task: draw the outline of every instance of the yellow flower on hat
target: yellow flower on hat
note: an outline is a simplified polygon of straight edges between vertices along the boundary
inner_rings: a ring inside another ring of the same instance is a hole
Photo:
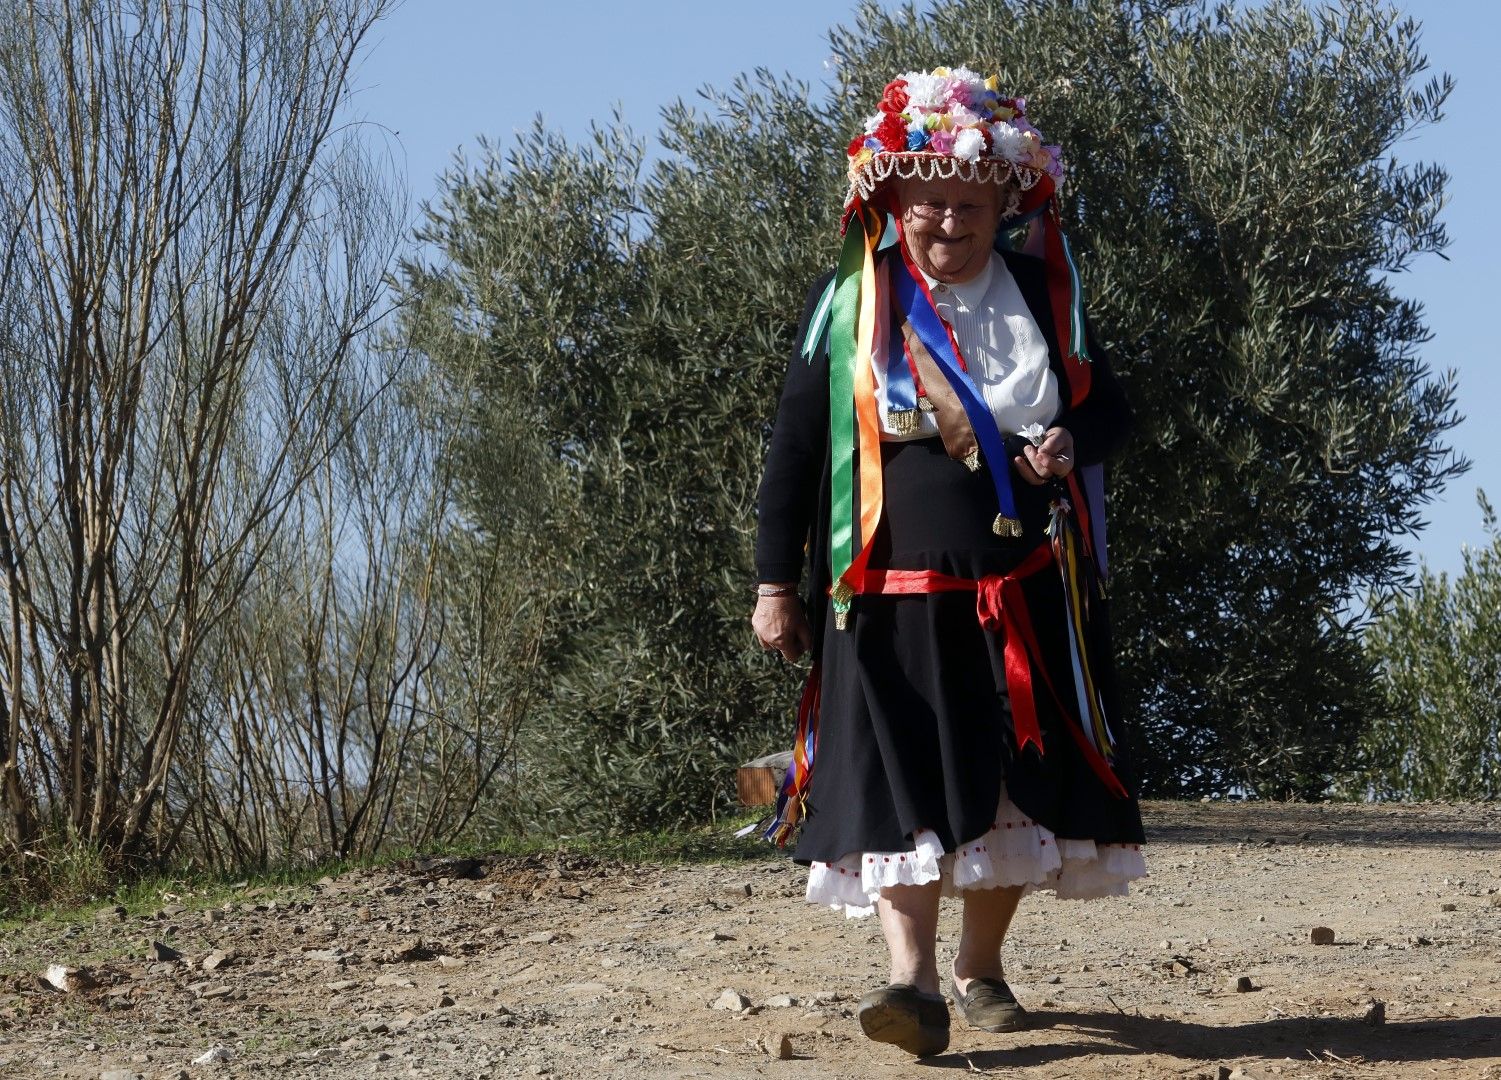
[[[946,77],[950,75],[950,68],[941,66],[933,69],[931,73],[933,76]]]
[[[985,87],[990,91],[998,93],[999,89],[998,75],[991,75],[985,79]]]

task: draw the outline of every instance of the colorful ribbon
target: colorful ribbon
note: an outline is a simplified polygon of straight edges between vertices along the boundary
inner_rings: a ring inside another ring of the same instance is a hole
[[[1124,798],[1129,795],[1055,686],[1044,660],[1022,589],[1022,581],[1054,562],[1052,551],[1046,544],[1040,545],[1010,573],[973,580],[930,571],[876,570],[865,574],[866,592],[887,595],[913,595],[942,592],[975,591],[977,618],[985,631],[1004,634],[1003,652],[1006,686],[1011,706],[1015,736],[1019,752],[1032,743],[1043,753],[1032,674],[1035,667],[1057,708],[1066,730],[1092,772],[1113,795]]]
[[[1009,456],[993,414],[968,374],[950,329],[939,314],[925,280],[914,264],[903,241],[901,266],[892,267],[891,280],[893,297],[920,340],[936,362],[942,375],[961,401],[984,460],[988,465],[999,508],[995,532],[1000,535],[1020,536],[1020,523],[1011,489]]]
[[[780,788],[772,822],[762,836],[780,847],[787,844],[806,812],[806,800],[816,753],[818,719],[821,700],[821,663],[815,660],[805,685],[799,703],[793,757]]]

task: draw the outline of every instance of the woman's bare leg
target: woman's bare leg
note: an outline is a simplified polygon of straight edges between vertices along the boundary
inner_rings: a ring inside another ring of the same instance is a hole
[[[926,885],[914,886],[892,886],[882,889],[877,905],[877,910],[891,959],[890,982],[913,984],[922,992],[939,993],[939,980],[936,962],[936,939],[941,889],[941,883],[936,881]]]
[[[1000,954],[1001,947],[1023,892],[1022,885],[1003,888],[983,889],[969,889],[962,892],[964,900],[962,932],[953,970],[956,984],[961,992],[967,990],[969,980],[976,978],[1003,978],[1003,967]]]

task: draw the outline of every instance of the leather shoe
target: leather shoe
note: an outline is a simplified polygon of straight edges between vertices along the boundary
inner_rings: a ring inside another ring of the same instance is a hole
[[[873,990],[862,997],[858,1007],[858,1015],[862,1029],[870,1040],[892,1044],[918,1057],[936,1054],[946,1049],[949,1043],[950,1020],[947,1004],[941,995],[924,993],[911,984],[899,983]]]
[[[956,979],[952,985],[954,999],[959,1011],[972,1028],[995,1033],[1018,1031],[1028,1026],[1028,1015],[1003,979],[976,978],[969,981],[968,990],[961,992]]]

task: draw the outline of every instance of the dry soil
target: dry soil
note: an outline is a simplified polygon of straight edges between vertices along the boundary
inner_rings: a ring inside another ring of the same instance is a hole
[[[725,864],[676,866],[620,865],[571,856],[416,861],[294,889],[243,889],[231,903],[204,909],[195,897],[163,895],[160,910],[143,917],[107,910],[82,925],[27,928],[0,942],[0,1077],[91,1077],[338,1077],[889,1078],[984,1073],[1022,1078],[1308,1078],[1437,1077],[1501,1079],[1501,807],[1446,805],[1385,805],[1147,804],[1150,877],[1124,899],[1081,903],[1028,897],[1007,943],[1008,978],[1038,1023],[1027,1033],[988,1036],[956,1024],[950,1051],[919,1063],[862,1038],[852,1012],[860,994],[884,980],[879,928],[803,904],[802,868],[727,840]],[[80,968],[75,990],[55,991],[40,976],[51,963]],[[957,911],[945,906],[941,949],[953,947]],[[749,1001],[739,1010],[712,1007],[729,989]],[[1333,944],[1313,944],[1314,927],[1332,929]],[[183,955],[154,958],[153,941]],[[219,1063],[193,1064],[221,1046]]]

